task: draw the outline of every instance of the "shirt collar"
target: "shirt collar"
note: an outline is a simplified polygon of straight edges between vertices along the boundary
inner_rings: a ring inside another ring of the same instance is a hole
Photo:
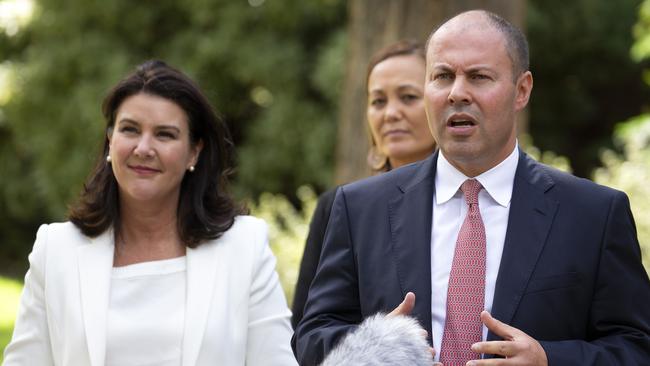
[[[508,207],[511,200],[515,174],[518,162],[519,154],[518,146],[516,143],[514,149],[508,157],[496,166],[485,172],[475,177],[495,202],[504,207]],[[465,180],[470,179],[449,163],[441,150],[437,161],[437,165],[435,179],[435,188],[436,204],[441,204],[447,202],[458,192],[460,187]]]

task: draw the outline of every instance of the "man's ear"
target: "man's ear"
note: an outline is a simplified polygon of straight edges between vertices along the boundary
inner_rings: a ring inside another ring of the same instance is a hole
[[[532,74],[529,70],[520,75],[516,83],[515,109],[517,111],[523,110],[527,105],[532,91],[533,85],[533,79]]]

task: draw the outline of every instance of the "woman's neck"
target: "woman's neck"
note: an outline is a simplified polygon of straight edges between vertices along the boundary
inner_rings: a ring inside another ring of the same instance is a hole
[[[115,247],[114,266],[121,266],[141,262],[174,258],[185,254],[185,248],[178,233],[176,208],[169,205],[157,205],[120,202],[120,228],[115,237]]]

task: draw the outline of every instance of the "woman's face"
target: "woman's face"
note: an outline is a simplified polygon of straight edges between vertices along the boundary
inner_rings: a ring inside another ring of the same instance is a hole
[[[144,93],[140,93],[129,97],[122,102],[117,111],[114,127],[109,137],[112,169],[118,184],[121,199],[139,203],[176,204],[179,196],[181,182],[189,167],[196,164],[203,143],[191,145],[190,138],[188,117],[182,108],[170,100],[157,96]]]
[[[379,151],[387,156],[393,168],[426,158],[435,149],[435,142],[428,127],[423,101],[423,90],[425,78],[425,61],[417,55],[401,55],[388,58],[378,63],[371,71],[368,81],[368,93],[367,116],[372,136]]]

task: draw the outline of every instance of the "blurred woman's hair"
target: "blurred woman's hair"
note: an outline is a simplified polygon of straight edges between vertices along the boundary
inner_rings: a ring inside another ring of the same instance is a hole
[[[413,55],[420,57],[424,62],[425,58],[425,50],[423,44],[415,40],[407,39],[393,43],[382,48],[371,56],[367,69],[366,80],[366,91],[368,94],[368,84],[370,75],[375,67],[381,62],[393,57]],[[367,157],[367,162],[374,173],[386,172],[392,170],[388,157],[380,153],[377,149],[376,143],[368,128],[368,134],[370,141],[370,148]]]
[[[109,150],[109,137],[113,129],[117,112],[123,102],[131,96],[142,93],[164,98],[178,105],[187,114],[190,134],[190,142],[193,146],[202,141],[203,145],[193,172],[186,173],[182,180],[177,211],[177,225],[179,236],[185,245],[193,248],[207,240],[217,238],[232,226],[236,215],[244,212],[243,208],[235,203],[227,189],[232,164],[233,144],[228,128],[196,84],[187,76],[161,61],[153,60],[139,65],[134,72],[124,78],[110,91],[103,101],[102,110],[106,123],[103,149],[91,174],[85,183],[79,199],[69,209],[68,217],[86,236],[95,237],[112,228],[115,234],[119,233],[120,226],[119,189],[110,164],[106,160]]]

